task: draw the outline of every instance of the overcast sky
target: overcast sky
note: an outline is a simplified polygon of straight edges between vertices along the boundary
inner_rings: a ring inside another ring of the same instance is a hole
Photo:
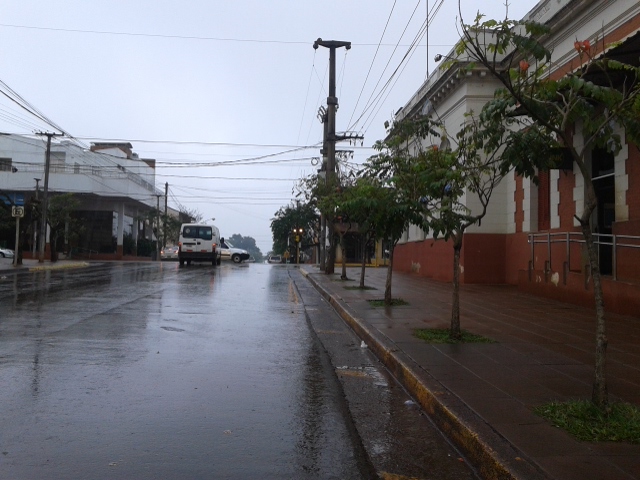
[[[270,222],[278,208],[291,202],[295,180],[314,172],[323,130],[315,115],[327,98],[329,50],[311,48],[316,39],[352,41],[352,49],[337,51],[338,131],[350,130],[365,135],[364,146],[341,143],[337,148],[354,150],[353,162],[362,163],[373,153],[370,146],[384,136],[384,122],[406,103],[424,81],[428,70],[435,69],[434,54],[448,52],[457,39],[458,0],[383,0],[195,0],[183,1],[151,0],[0,0],[0,79],[73,136],[88,145],[93,141],[129,141],[140,157],[157,159],[157,187],[163,190],[165,181],[169,183],[169,205],[177,208],[179,204],[200,212],[205,220],[214,218],[224,237],[236,234],[253,237],[265,255],[272,247]],[[0,100],[0,132],[30,134],[37,130],[55,131],[4,99]],[[505,17],[505,0],[462,1],[463,16],[470,23],[478,9],[492,19]],[[509,18],[521,18],[538,2],[534,0],[513,0],[509,8]],[[420,34],[429,10],[431,19],[428,37]],[[418,36],[418,46],[410,48]]]

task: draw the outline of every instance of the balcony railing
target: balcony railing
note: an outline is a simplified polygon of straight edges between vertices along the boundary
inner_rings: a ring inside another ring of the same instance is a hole
[[[50,170],[50,174],[69,174],[97,176],[103,178],[116,178],[127,179],[147,190],[155,193],[155,186],[146,181],[139,175],[133,172],[114,170],[111,168],[103,168],[99,166],[91,165],[51,165]],[[20,172],[44,172],[44,166],[22,165],[19,169]]]
[[[531,281],[535,264],[535,259],[536,245],[543,245],[546,250],[547,258],[544,265],[545,278],[550,274],[553,269],[552,254],[552,244],[564,244],[565,248],[564,259],[562,267],[563,273],[563,281],[565,285],[571,262],[571,244],[584,245],[585,241],[581,232],[562,232],[552,233],[534,233],[528,235],[528,242],[530,245],[531,256],[529,262],[529,278]],[[611,260],[612,276],[614,281],[618,279],[618,270],[617,266],[620,249],[640,249],[640,236],[625,235],[603,234],[593,233],[594,241],[597,249],[599,262],[602,250],[601,246],[611,247]],[[562,261],[562,257],[558,259],[553,259],[554,262]]]

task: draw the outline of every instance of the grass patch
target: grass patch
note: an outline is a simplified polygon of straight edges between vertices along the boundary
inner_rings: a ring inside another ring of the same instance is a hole
[[[390,305],[386,305],[384,299],[368,300],[369,304],[374,307],[395,306],[400,306],[409,305],[409,303],[404,300],[399,298],[394,298],[396,299],[391,299],[391,303]]]
[[[448,344],[471,343],[496,343],[495,340],[479,335],[473,334],[466,331],[462,330],[462,338],[459,340],[452,339],[449,334],[451,330],[447,329],[434,329],[419,329],[415,330],[414,335],[428,343],[435,344]]]
[[[538,415],[548,420],[555,426],[563,429],[579,440],[592,442],[605,441],[640,443],[640,410],[637,406],[625,403],[615,403],[610,405],[610,411],[604,412],[598,408],[591,401],[573,401],[564,403],[555,402],[535,407],[534,412]]]
[[[349,290],[376,290],[376,288],[367,286],[362,287],[358,286],[345,286],[344,289]]]

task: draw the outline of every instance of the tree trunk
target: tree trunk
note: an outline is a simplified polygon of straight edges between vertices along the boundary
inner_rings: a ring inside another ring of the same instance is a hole
[[[344,239],[344,234],[340,235],[340,239],[341,257],[342,257],[341,262],[341,279],[344,280],[348,280],[347,274],[346,271],[346,249]]]
[[[594,378],[592,393],[592,402],[602,410],[606,410],[609,403],[606,376],[606,353],[608,341],[606,334],[606,327],[603,294],[598,256],[591,229],[590,219],[597,205],[597,201],[592,183],[587,186],[587,199],[583,213],[580,219],[581,227],[589,258],[590,271],[593,282],[596,313],[596,344]]]
[[[365,289],[365,281],[366,259],[366,250],[367,244],[366,235],[362,235],[362,246],[361,251],[362,261],[361,266],[360,285],[359,285],[361,289]]]
[[[319,267],[320,271],[325,271],[326,263],[326,217],[323,215],[321,215],[320,229],[320,233],[319,238],[320,238],[319,249]]]
[[[394,251],[395,245],[391,245],[390,250],[389,258],[389,262],[386,279],[385,288],[384,301],[385,305],[391,305],[392,301],[392,296],[391,292],[392,286],[392,275],[393,263]]]
[[[459,294],[460,259],[460,255],[462,246],[462,234],[457,234],[453,236],[454,242],[453,281],[452,306],[450,332],[450,337],[457,340],[461,339],[460,317]]]
[[[53,263],[58,261],[57,246],[57,230],[51,228],[50,233],[50,261]]]

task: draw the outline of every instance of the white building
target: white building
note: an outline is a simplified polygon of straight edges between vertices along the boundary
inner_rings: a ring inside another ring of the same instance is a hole
[[[97,143],[86,149],[69,140],[52,140],[48,186],[49,197],[64,193],[73,193],[81,204],[74,216],[81,221],[83,227],[73,248],[76,253],[91,253],[93,259],[98,254],[107,258],[122,258],[124,254],[136,254],[124,251],[125,238],[130,238],[135,246],[140,238],[151,238],[151,228],[141,219],[144,214],[157,207],[160,198],[165,194],[155,189],[155,161],[138,158],[131,150],[132,146],[128,143]],[[42,196],[45,175],[46,137],[37,137],[8,134],[0,134],[0,195],[15,204],[27,204],[37,193]],[[26,247],[33,249],[32,241],[33,235],[29,235]]]

